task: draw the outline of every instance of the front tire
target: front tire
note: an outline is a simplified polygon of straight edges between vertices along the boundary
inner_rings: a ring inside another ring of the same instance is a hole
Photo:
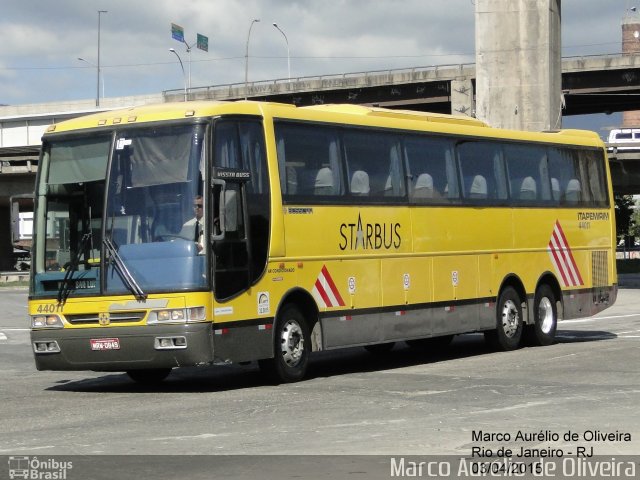
[[[527,339],[530,344],[536,346],[546,346],[552,344],[555,340],[558,319],[556,301],[554,293],[550,286],[543,284],[536,290],[533,309],[534,319],[534,324],[527,327]]]
[[[277,383],[286,383],[295,382],[303,379],[308,367],[311,344],[308,325],[303,315],[295,305],[288,304],[283,307],[276,320],[274,335],[274,358],[259,361],[260,369]]]
[[[502,290],[499,296],[496,313],[496,329],[485,333],[486,340],[495,348],[505,351],[516,350],[520,345],[524,327],[522,311],[522,300],[516,290],[512,286],[508,286]]]

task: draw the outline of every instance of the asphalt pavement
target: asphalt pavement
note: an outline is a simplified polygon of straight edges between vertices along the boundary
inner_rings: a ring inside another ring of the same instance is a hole
[[[131,455],[167,455],[187,473],[206,460],[199,457],[185,466],[185,455],[241,455],[240,460],[229,457],[210,460],[209,474],[191,478],[212,478],[213,464],[236,473],[223,478],[257,478],[265,467],[281,473],[261,478],[311,478],[305,468],[312,469],[338,455],[348,474],[312,478],[374,478],[353,473],[368,470],[357,462],[360,454],[388,479],[390,456],[448,455],[458,459],[491,450],[494,457],[500,448],[531,448],[575,458],[579,448],[591,449],[597,457],[640,455],[640,290],[622,287],[616,304],[595,317],[560,322],[556,343],[548,347],[530,347],[511,352],[495,352],[488,348],[480,334],[458,336],[444,353],[413,350],[400,343],[387,355],[374,356],[360,348],[314,354],[308,379],[299,383],[275,386],[264,381],[256,365],[178,369],[160,386],[147,387],[134,384],[125,374],[90,372],[36,372],[29,340],[25,288],[0,288],[0,455],[49,456],[72,455],[99,455],[100,466],[106,462],[102,455],[126,455],[110,458],[113,467],[137,462]]]

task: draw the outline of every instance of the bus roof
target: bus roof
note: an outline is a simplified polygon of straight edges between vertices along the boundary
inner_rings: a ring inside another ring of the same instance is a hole
[[[324,105],[301,107],[306,110],[314,110],[335,113],[341,113],[400,119],[405,120],[438,122],[481,127],[489,127],[489,125],[475,118],[455,115],[439,114],[440,113],[395,109],[389,109],[377,107],[370,107],[358,105],[346,104],[331,104]]]
[[[513,131],[494,128],[479,120],[469,117],[408,110],[399,110],[349,104],[333,104],[298,107],[290,104],[241,100],[232,102],[226,101],[195,101],[142,105],[124,109],[106,111],[75,118],[49,126],[47,133],[67,132],[76,130],[182,119],[187,118],[198,118],[229,114],[265,115],[280,118],[290,118],[325,121],[347,121],[348,116],[354,120],[358,117],[368,124],[367,120],[393,128],[404,128],[420,130],[431,129],[442,132],[453,133],[462,133],[471,135],[564,143],[577,143],[601,146],[603,142],[595,132],[571,129],[542,132],[533,132]]]

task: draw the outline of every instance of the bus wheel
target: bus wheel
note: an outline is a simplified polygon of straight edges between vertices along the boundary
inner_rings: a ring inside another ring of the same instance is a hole
[[[513,350],[519,347],[523,332],[523,323],[521,298],[513,287],[508,286],[501,291],[497,305],[497,309],[496,330],[485,332],[485,337],[489,343],[494,347],[506,351]]]
[[[367,345],[364,347],[367,352],[374,354],[384,354],[390,352],[393,348],[396,342],[390,342],[388,343],[383,343],[379,344]]]
[[[555,339],[557,324],[557,310],[555,296],[551,288],[547,284],[542,284],[535,293],[533,310],[535,317],[534,324],[527,327],[526,335],[528,343],[537,346],[544,346],[552,344]]]
[[[303,315],[295,305],[290,304],[284,306],[276,321],[274,336],[274,358],[259,361],[260,369],[275,381],[287,383],[298,381],[304,378],[308,365],[311,345],[308,327]]]
[[[162,382],[170,373],[172,369],[170,368],[161,368],[157,369],[151,369],[131,370],[126,372],[129,377],[136,382],[142,384],[153,384]]]

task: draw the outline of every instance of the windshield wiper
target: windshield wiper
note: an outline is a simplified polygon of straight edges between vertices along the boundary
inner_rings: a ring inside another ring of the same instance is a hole
[[[92,239],[92,234],[89,232],[82,235],[78,248],[73,258],[66,269],[65,274],[58,291],[57,300],[59,304],[65,304],[71,290],[71,281],[73,273],[77,269],[80,257],[84,252],[88,244],[90,244]]]
[[[115,270],[117,271],[126,287],[131,291],[138,301],[146,300],[147,295],[141,288],[129,271],[114,245],[110,239],[105,237],[103,240],[103,244],[105,247],[106,261],[113,260]]]

